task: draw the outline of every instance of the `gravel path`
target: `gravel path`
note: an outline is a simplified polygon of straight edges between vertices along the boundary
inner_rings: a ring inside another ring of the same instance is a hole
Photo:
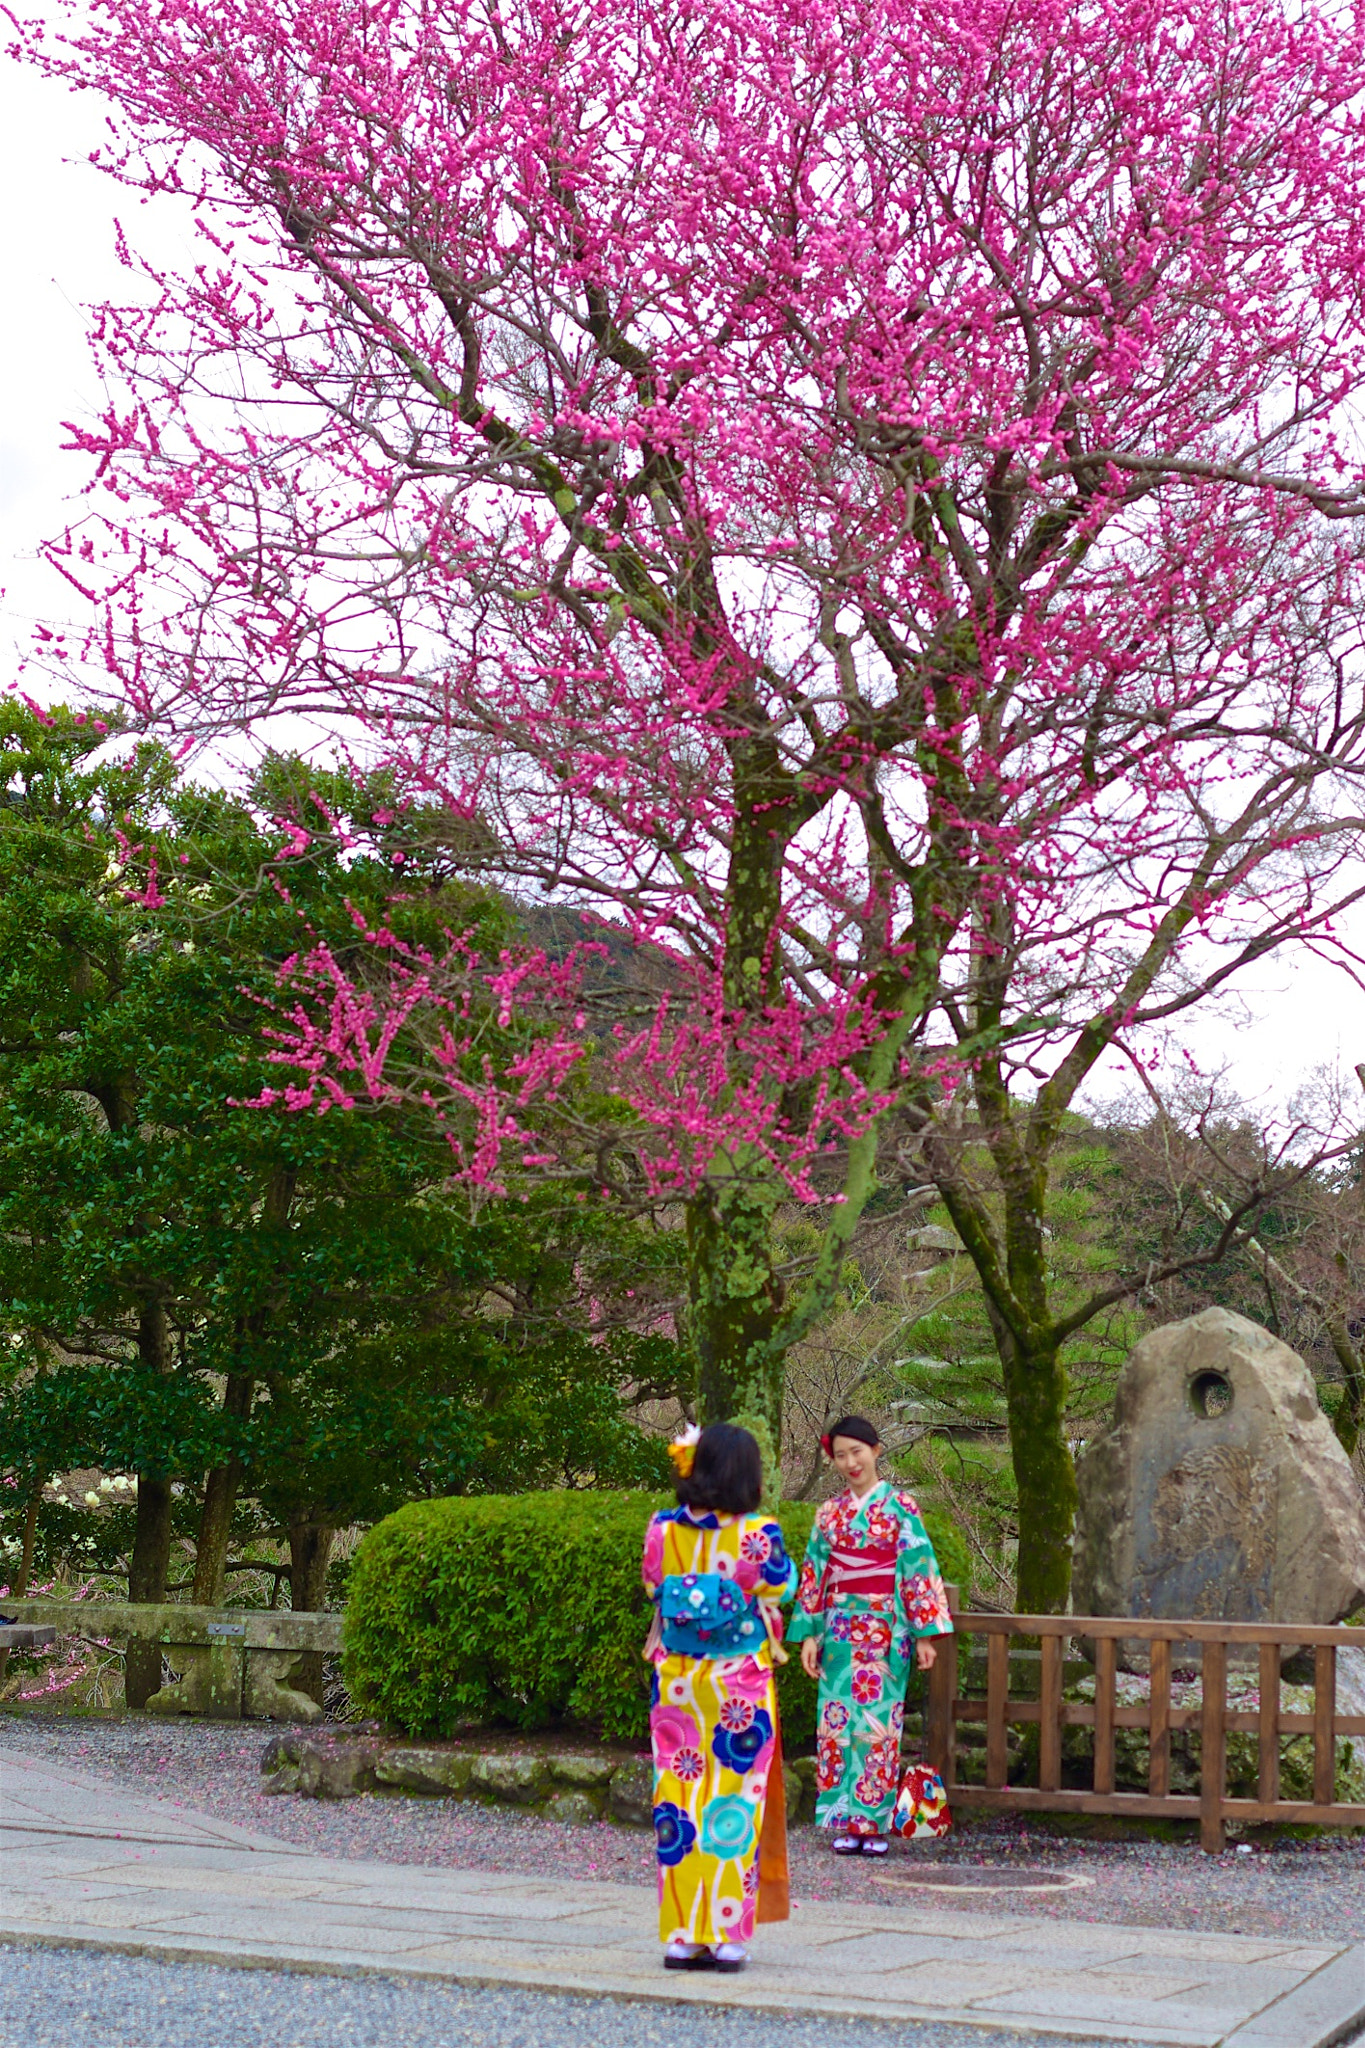
[[[0,1946],[0,2048],[68,2048],[87,2041],[106,2048],[239,2048],[603,2048],[663,2048],[791,2048],[1004,2048],[1037,2048],[1038,2036],[935,2023],[908,2025],[734,2011],[594,1998],[481,1987],[415,1985],[384,1978],[351,1979],[151,1961],[93,1953]]]
[[[1193,1844],[1124,1844],[1074,1840],[1023,1817],[1003,1816],[962,1829],[940,1847],[895,1846],[883,1865],[833,1860],[822,1836],[806,1826],[794,1831],[791,1846],[793,1896],[814,1901],[853,1899],[990,1912],[1318,1940],[1365,1940],[1365,1835],[1333,1834],[1207,1857]],[[269,1732],[258,1725],[40,1718],[0,1714],[0,1757],[7,1743],[43,1758],[309,1848],[317,1854],[534,1875],[551,1868],[556,1876],[654,1885],[652,1838],[646,1831],[613,1826],[573,1827],[503,1808],[453,1800],[383,1795],[328,1803],[259,1793],[258,1762]],[[1077,1872],[1090,1881],[1082,1888],[1049,1892],[898,1889],[877,1880],[904,1878],[934,1861]]]

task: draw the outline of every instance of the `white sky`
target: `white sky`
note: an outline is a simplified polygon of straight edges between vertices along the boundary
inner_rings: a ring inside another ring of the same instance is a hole
[[[0,645],[6,683],[12,680],[38,620],[80,626],[80,598],[37,559],[37,543],[79,515],[78,494],[88,471],[83,458],[61,453],[62,421],[97,411],[101,394],[86,345],[83,305],[128,294],[128,280],[114,255],[114,220],[120,218],[131,243],[172,264],[193,259],[183,213],[172,200],[148,207],[89,166],[87,153],[104,139],[103,111],[91,95],[76,96],[0,58],[0,257],[3,292],[0,345]],[[1340,971],[1299,950],[1262,963],[1241,988],[1241,1002],[1182,1030],[1182,1039],[1202,1068],[1229,1067],[1228,1080],[1245,1096],[1279,1101],[1316,1065],[1365,1059],[1365,995]],[[1365,916],[1357,922],[1358,942],[1365,943]]]

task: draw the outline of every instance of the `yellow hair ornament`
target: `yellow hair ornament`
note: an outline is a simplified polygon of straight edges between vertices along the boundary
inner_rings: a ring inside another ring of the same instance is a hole
[[[679,1436],[667,1446],[667,1453],[673,1465],[677,1478],[686,1479],[691,1473],[701,1432],[697,1425],[689,1424]]]

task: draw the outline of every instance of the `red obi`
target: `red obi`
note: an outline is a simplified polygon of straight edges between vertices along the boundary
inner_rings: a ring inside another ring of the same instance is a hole
[[[826,1585],[829,1596],[844,1594],[865,1598],[890,1597],[894,1594],[897,1547],[894,1543],[863,1546],[854,1548],[836,1546],[832,1548],[828,1567]]]

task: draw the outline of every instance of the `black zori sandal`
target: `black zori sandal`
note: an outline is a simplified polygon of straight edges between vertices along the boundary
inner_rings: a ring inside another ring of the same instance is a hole
[[[709,1946],[679,1942],[675,1938],[665,1949],[663,1961],[665,1970],[706,1970],[716,1967],[715,1958]]]

